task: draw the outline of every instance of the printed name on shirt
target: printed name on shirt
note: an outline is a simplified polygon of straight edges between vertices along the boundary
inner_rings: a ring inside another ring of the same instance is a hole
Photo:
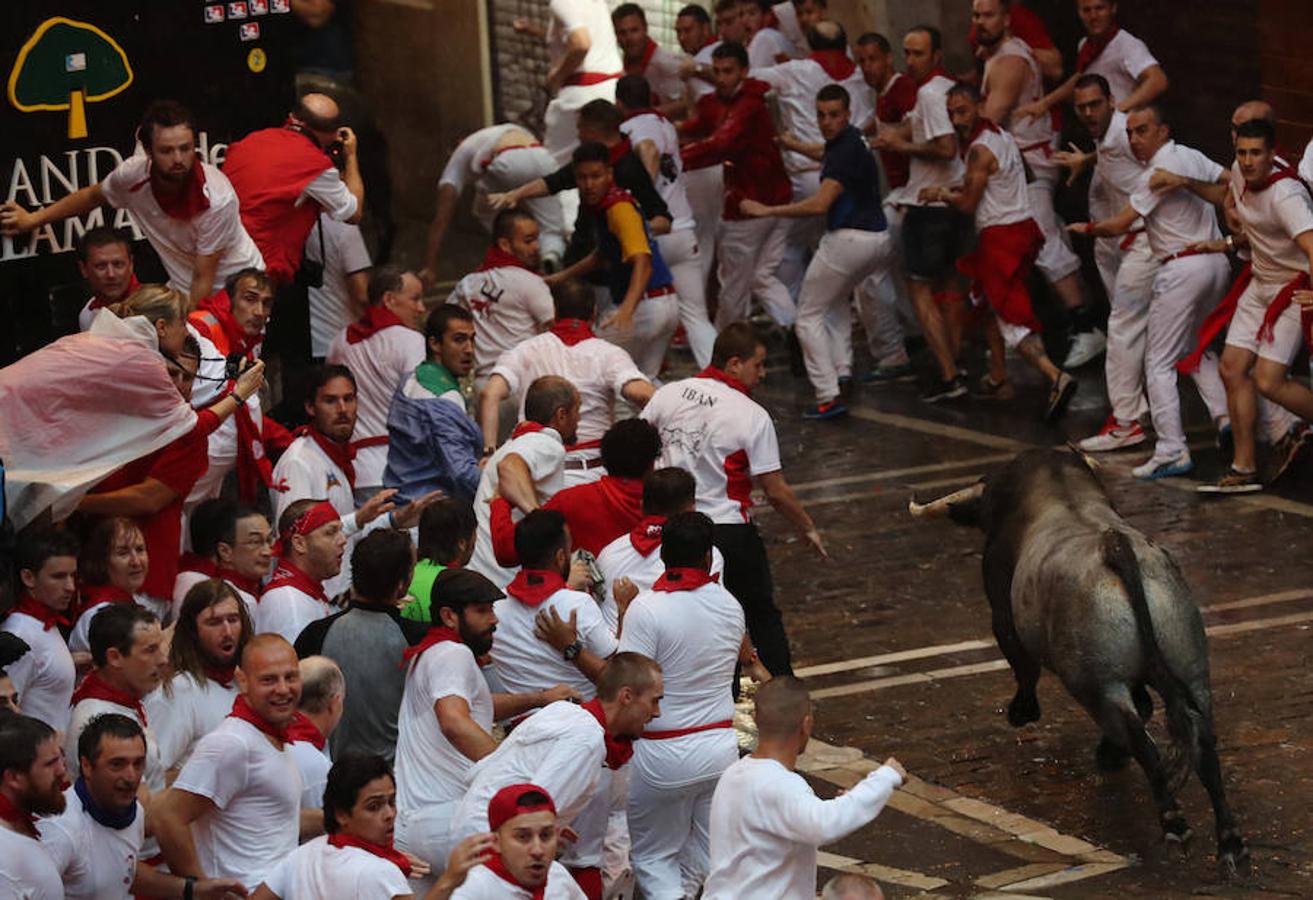
[[[702,406],[713,407],[719,399],[714,396],[705,393],[690,386],[685,386],[681,391],[681,395],[683,399],[690,400]]]

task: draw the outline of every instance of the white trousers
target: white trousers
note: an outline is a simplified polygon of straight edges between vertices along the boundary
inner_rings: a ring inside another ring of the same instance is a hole
[[[858,284],[874,273],[888,268],[892,254],[892,245],[887,232],[874,232],[855,229],[839,229],[825,234],[806,271],[799,303],[796,333],[802,348],[807,372],[819,403],[829,402],[839,395],[840,362],[851,366],[851,296]],[[836,359],[845,344],[850,348],[845,360]]]
[[[723,167],[719,164],[697,169],[685,170],[686,191],[695,221],[704,285],[710,278],[715,257],[724,201],[723,178]]]
[[[1036,265],[1051,284],[1079,271],[1080,261],[1072,249],[1065,227],[1057,215],[1054,206],[1054,194],[1058,170],[1040,154],[1032,153],[1025,156],[1026,160],[1031,166],[1036,179],[1027,185],[1033,216],[1045,239],[1036,261]],[[1036,164],[1035,159],[1041,160],[1043,164]]]
[[[906,333],[903,322],[914,318],[906,292],[901,263],[901,228],[900,215],[892,206],[886,205],[884,210],[892,253],[887,266],[872,273],[857,287],[856,300],[858,314],[866,334],[869,351],[877,366],[890,367],[906,365],[909,361],[905,346]]]
[[[487,194],[506,192],[554,172],[558,167],[554,157],[543,147],[524,147],[504,151],[496,155],[478,182],[473,212],[490,232],[495,214],[486,201]],[[522,202],[522,206],[537,222],[540,228],[541,251],[543,256],[563,257],[572,222],[566,220],[560,195],[551,195]]]
[[[629,353],[638,369],[650,380],[657,378],[670,340],[679,321],[680,302],[676,293],[661,296],[644,298],[638,303],[633,317],[631,330],[622,332],[614,327],[603,328],[599,327],[596,331],[597,336],[621,347]],[[599,306],[599,321],[604,320],[617,309],[613,304],[605,307]]]
[[[691,352],[699,368],[705,368],[709,363],[717,332],[708,318],[704,273],[701,248],[695,229],[685,229],[658,236],[656,240],[662,256],[671,272],[678,299],[679,322],[683,325]],[[712,255],[709,249],[707,255]]]
[[[709,818],[711,801],[718,779],[707,779],[677,788],[656,787],[645,781],[637,772],[632,772],[627,813],[631,845],[631,859],[636,883],[644,900],[682,900],[695,897],[709,871]]]
[[[396,848],[421,858],[431,866],[431,874],[428,878],[416,881],[417,894],[422,897],[444,871],[451,851],[455,845],[452,835],[452,817],[459,802],[451,801],[416,810],[399,811],[395,823],[394,837]]]
[[[750,304],[754,295],[760,300],[766,312],[782,327],[792,326],[796,317],[796,309],[792,298],[777,273],[789,235],[789,219],[767,217],[757,219],[727,220],[722,222],[718,247],[718,268],[720,284],[719,306],[716,321],[717,331],[734,322],[747,319],[751,311]]]
[[[1181,417],[1175,364],[1195,348],[1203,319],[1227,290],[1230,273],[1226,257],[1221,254],[1203,254],[1176,259],[1162,264],[1154,278],[1147,325],[1145,361],[1148,400],[1157,441],[1154,456],[1160,460],[1174,457],[1188,449]],[[1227,414],[1225,389],[1219,377],[1217,355],[1211,351],[1204,355],[1199,370],[1192,376],[1213,421]]]
[[[796,305],[798,301],[809,262],[826,231],[825,220],[822,216],[792,218],[787,242],[778,272],[780,280],[784,283]],[[820,169],[790,173],[792,200],[796,202],[806,199],[819,191],[820,181]]]
[[[1149,409],[1145,394],[1145,358],[1147,330],[1154,279],[1160,265],[1150,250],[1147,237],[1140,233],[1127,250],[1120,250],[1121,238],[1100,238],[1096,242],[1093,254],[1111,306],[1108,322],[1105,367],[1106,384],[1112,413],[1117,420],[1124,423],[1138,420]]]

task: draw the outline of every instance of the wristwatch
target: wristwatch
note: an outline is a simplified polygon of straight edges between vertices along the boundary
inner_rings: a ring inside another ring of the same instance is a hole
[[[574,661],[579,655],[583,648],[583,644],[580,640],[576,639],[573,643],[564,648],[563,652],[563,656],[566,661]]]

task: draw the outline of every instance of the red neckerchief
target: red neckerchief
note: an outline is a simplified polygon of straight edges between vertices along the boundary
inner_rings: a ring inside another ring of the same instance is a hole
[[[395,326],[406,327],[400,318],[380,302],[367,307],[363,317],[347,327],[346,332],[347,344],[356,344],[387,328]]]
[[[558,591],[566,587],[566,581],[559,573],[545,570],[523,568],[506,588],[507,594],[529,607],[535,607]]]
[[[202,161],[198,156],[194,161],[187,178],[180,190],[172,194],[161,193],[154,179],[148,175],[146,179],[129,190],[134,192],[149,183],[153,197],[160,207],[170,218],[187,221],[210,208],[210,201],[205,191],[206,179]]]
[[[309,436],[337,467],[342,470],[347,479],[349,485],[353,490],[355,482],[355,472],[353,462],[355,451],[350,443],[344,446],[332,440],[311,425],[303,425],[295,431],[297,437]]]
[[[666,570],[653,585],[652,591],[669,592],[690,591],[695,590],[707,584],[719,582],[719,574],[714,575],[704,570],[684,567],[674,567]]]
[[[983,132],[988,131],[996,133],[1000,132],[999,128],[992,120],[980,115],[966,142],[962,142],[960,153],[961,158],[965,160],[969,152],[971,146]]]
[[[49,631],[58,626],[69,627],[72,623],[64,612],[54,610],[45,604],[41,603],[29,594],[25,594],[16,606],[13,611],[25,614],[40,621],[43,625],[43,630]]]
[[[253,502],[262,495],[261,488],[284,492],[290,489],[284,477],[276,484],[273,479],[273,464],[265,450],[266,444],[263,425],[273,420],[264,420],[260,423],[256,422],[247,404],[239,402],[234,417],[237,433],[237,468],[239,497],[245,502]],[[235,381],[229,381],[225,396],[235,388]]]
[[[659,547],[661,543],[663,527],[668,517],[655,515],[642,518],[629,533],[631,545],[643,557],[649,557],[653,551]]]
[[[632,144],[627,136],[616,144],[609,148],[610,159],[609,164],[613,167],[617,164],[622,157],[631,152],[632,148]]]
[[[120,301],[116,300],[109,300],[98,294],[93,294],[88,304],[88,308],[93,310],[102,308],[111,304]],[[120,300],[124,299],[129,296],[141,286],[134,272],[124,293],[119,299]]]
[[[1247,181],[1242,189],[1242,197],[1247,195],[1251,190],[1255,193],[1260,193],[1282,180],[1290,179],[1302,182],[1295,169],[1286,164],[1274,162],[1272,170],[1263,184],[1258,187],[1251,187]]]
[[[402,872],[404,877],[409,877],[411,873],[411,862],[407,856],[390,845],[384,846],[372,843],[342,832],[338,832],[328,836],[327,841],[329,845],[339,848],[352,847],[366,851],[390,862],[397,866]]]
[[[492,872],[506,882],[531,893],[531,900],[542,900],[545,896],[546,882],[540,887],[536,889],[531,889],[521,883],[506,867],[499,853],[493,851],[482,863]]]
[[[259,579],[246,576],[233,569],[225,567],[219,567],[217,576],[228,582],[233,586],[253,596],[258,596],[260,592],[260,586]]]
[[[286,730],[287,740],[292,743],[301,742],[309,743],[322,752],[326,743],[326,737],[316,725],[303,713],[298,711]]]
[[[1119,26],[1114,23],[1107,33],[1099,37],[1087,37],[1078,51],[1076,63],[1076,72],[1083,73],[1096,60],[1120,31]]]
[[[15,826],[18,831],[36,840],[40,839],[39,832],[36,826],[37,817],[26,811],[18,808],[4,795],[0,793],[0,819]]]
[[[492,269],[506,267],[518,267],[530,272],[535,271],[518,258],[494,245],[486,251],[484,259],[476,271],[486,271]]]
[[[268,722],[257,714],[251,707],[244,696],[239,694],[235,699],[232,709],[228,716],[245,721],[257,728],[261,732],[285,744],[289,742],[288,727],[279,728]]]
[[[606,764],[609,769],[616,770],[623,766],[633,755],[633,738],[613,735],[608,731],[606,717],[600,699],[596,698],[582,704],[581,708],[589,713],[596,719],[603,729],[606,748]]]
[[[251,337],[238,322],[232,312],[232,302],[226,291],[221,289],[214,294],[201,300],[197,305],[198,310],[210,313],[218,323],[226,339],[229,353],[240,353],[247,358],[252,358],[253,350],[263,340],[262,336]]]
[[[284,586],[291,586],[305,594],[326,604],[330,601],[321,582],[314,579],[285,558],[280,558],[279,563],[273,575],[260,596],[260,600],[271,591]]]
[[[132,709],[143,726],[147,723],[145,710],[139,698],[111,685],[102,678],[98,669],[92,669],[83,679],[72,694],[70,705],[75,707],[81,700],[88,699],[101,700]]]
[[[856,68],[855,64],[843,50],[831,49],[814,51],[807,57],[818,63],[830,78],[837,82],[846,80],[852,75]]]
[[[206,664],[204,667],[204,672],[207,678],[215,682],[225,689],[231,688],[234,681],[235,675],[236,665],[234,664],[223,667],[219,667]]]
[[[526,421],[518,423],[511,434],[511,441],[526,434],[540,432],[547,428],[542,424],[531,421]]]
[[[217,562],[192,552],[186,552],[180,557],[178,565],[179,572],[196,572],[204,575],[208,578],[221,578]]]
[[[82,590],[83,610],[104,603],[110,603],[131,604],[136,602],[133,594],[119,587],[106,584],[84,584]]]
[[[628,202],[638,210],[638,204],[628,192],[613,183],[607,194],[594,206],[589,208],[597,212],[603,212],[620,203]]]
[[[928,83],[929,81],[938,76],[951,77],[945,69],[941,66],[937,66],[930,70],[922,79],[914,79],[918,89]]]
[[[639,61],[635,63],[630,63],[627,58],[624,63],[624,69],[627,75],[643,75],[648,67],[659,45],[649,37]]]
[[[552,325],[549,331],[568,347],[572,347],[581,342],[595,337],[589,322],[581,319],[556,319]]]
[[[746,396],[750,396],[750,390],[739,380],[727,374],[717,367],[709,365],[694,377],[705,378],[718,381],[727,385],[742,393]]]
[[[463,643],[458,631],[442,626],[432,626],[419,642],[412,646],[407,647],[403,652],[403,665],[437,644],[447,642]]]

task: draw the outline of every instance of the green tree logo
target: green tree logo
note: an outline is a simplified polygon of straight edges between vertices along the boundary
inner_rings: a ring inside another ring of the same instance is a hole
[[[42,23],[19,51],[8,82],[8,97],[13,106],[23,112],[68,110],[67,136],[72,140],[88,136],[85,105],[105,100],[121,92],[131,85],[134,77],[127,55],[114,40],[94,25],[61,17],[52,17]]]

